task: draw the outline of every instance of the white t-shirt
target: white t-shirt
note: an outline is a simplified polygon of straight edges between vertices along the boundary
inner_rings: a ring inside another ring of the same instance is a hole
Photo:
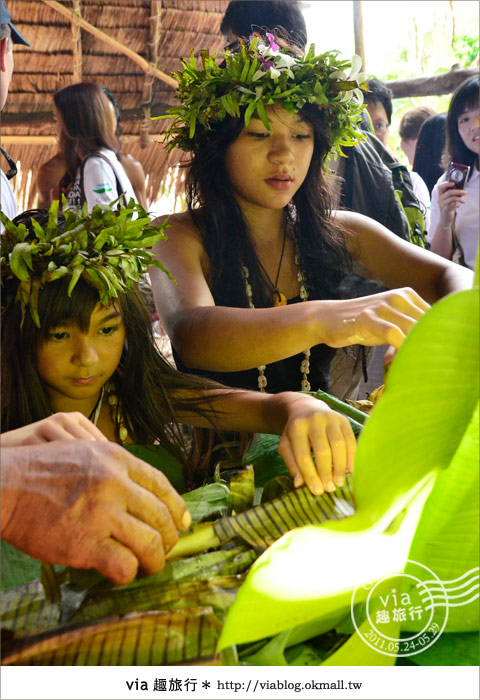
[[[430,208],[431,204],[430,195],[427,185],[419,174],[414,171],[410,171],[410,173],[413,189],[415,196],[424,207],[425,221],[425,226],[427,231],[429,230],[430,218]]]
[[[466,265],[471,269],[474,269],[479,236],[479,189],[480,179],[478,167],[474,166],[472,173],[464,188],[467,193],[465,196],[465,203],[460,204],[456,211],[455,222],[455,231],[460,244],[463,250]],[[440,221],[441,214],[438,202],[438,185],[446,181],[446,174],[443,174],[436,183],[432,192],[431,213],[428,239],[430,242]]]
[[[17,214],[17,207],[12,188],[4,172],[0,168],[0,194],[1,210],[9,219],[13,219]],[[3,233],[4,227],[0,221],[0,233]]]
[[[101,158],[93,156],[86,161],[84,169],[84,190],[89,213],[96,204],[108,204],[117,199],[123,191],[127,202],[132,198],[137,202],[136,196],[130,181],[117,157],[113,151],[103,148],[99,150],[108,162]],[[82,203],[80,184],[80,169],[68,194],[67,199],[70,205],[80,207]],[[121,185],[122,192],[117,192],[117,184],[115,172]]]

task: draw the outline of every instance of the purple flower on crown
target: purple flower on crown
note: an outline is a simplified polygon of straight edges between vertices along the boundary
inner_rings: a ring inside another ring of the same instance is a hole
[[[273,60],[265,60],[263,56],[259,53],[258,52],[257,57],[260,60],[264,67],[266,71],[274,67],[274,63]]]
[[[267,32],[266,35],[267,39],[269,40],[270,48],[273,52],[279,51],[279,45],[275,43],[273,34]]]

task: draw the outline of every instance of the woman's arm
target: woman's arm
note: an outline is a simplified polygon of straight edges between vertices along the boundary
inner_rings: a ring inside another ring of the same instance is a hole
[[[422,298],[433,303],[450,292],[472,287],[473,276],[471,272],[442,257],[403,240],[391,233],[384,227],[370,218],[351,212],[338,212],[337,216],[349,233],[347,240],[351,253],[362,263],[366,270],[366,274],[382,283],[390,289],[400,288],[406,286],[412,287]]]
[[[147,211],[148,209],[148,205],[146,193],[145,174],[141,163],[135,159],[129,154],[125,154],[120,157],[120,162],[134,190],[138,201],[143,208]]]
[[[331,409],[323,402],[305,394],[293,392],[285,392],[274,395],[257,392],[225,389],[207,393],[216,397],[207,404],[215,412],[210,421],[208,417],[178,412],[177,416],[180,421],[203,427],[216,427],[222,431],[237,430],[249,432],[262,432],[281,435],[279,451],[297,487],[305,483],[314,494],[318,495],[326,491],[332,491],[344,482],[345,472],[352,472],[356,445],[354,434],[347,418]]]
[[[170,281],[161,270],[151,269],[150,276],[157,310],[174,346],[188,367],[219,371],[234,371],[248,369],[289,357],[322,342],[336,348],[357,343],[368,345],[392,344],[398,348],[406,334],[429,306],[414,291],[406,289],[390,291],[358,299],[335,301],[310,301],[287,306],[263,309],[246,309],[215,306],[207,281],[209,262],[198,233],[187,214],[172,216],[169,221],[174,227],[168,230],[169,241],[157,244],[156,253],[176,280],[177,285]]]

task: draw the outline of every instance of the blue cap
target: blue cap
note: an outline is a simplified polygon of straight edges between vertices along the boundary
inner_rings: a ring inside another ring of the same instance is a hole
[[[11,30],[11,34],[12,42],[16,44],[22,44],[30,47],[30,44],[15,27],[11,21],[11,16],[6,6],[5,0],[0,0],[0,24],[8,24]]]

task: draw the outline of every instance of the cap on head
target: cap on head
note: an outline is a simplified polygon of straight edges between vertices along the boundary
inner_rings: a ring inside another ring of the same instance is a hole
[[[13,43],[18,44],[22,44],[30,47],[30,44],[16,28],[11,21],[11,16],[6,6],[5,0],[0,0],[0,24],[4,24],[9,25],[11,32],[11,38]]]

